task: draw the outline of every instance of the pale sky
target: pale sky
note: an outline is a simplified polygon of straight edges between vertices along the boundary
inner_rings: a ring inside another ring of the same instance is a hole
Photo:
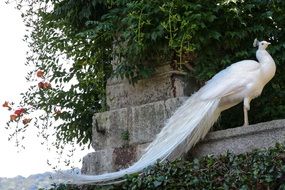
[[[24,64],[25,62],[25,54],[27,50],[26,44],[22,40],[25,33],[25,29],[18,10],[14,9],[12,5],[6,5],[3,0],[0,3],[0,83],[0,156],[0,177],[13,177],[19,175],[27,177],[31,174],[42,173],[46,171],[53,171],[46,163],[47,159],[56,158],[55,151],[48,152],[45,147],[40,145],[40,139],[37,138],[32,127],[28,131],[25,144],[26,148],[19,153],[14,143],[8,141],[8,134],[5,128],[6,123],[9,119],[10,113],[3,108],[2,105],[5,101],[15,101],[19,100],[21,92],[24,92],[27,87],[25,77],[27,70]],[[81,164],[77,161],[89,151],[84,150],[86,151],[76,151],[74,161],[76,162],[75,166],[81,168]]]

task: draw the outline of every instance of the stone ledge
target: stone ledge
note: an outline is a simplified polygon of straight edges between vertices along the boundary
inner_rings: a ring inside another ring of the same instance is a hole
[[[268,122],[261,123],[249,126],[250,127],[239,127],[231,129],[223,130],[209,133],[204,140],[199,143],[190,151],[190,155],[195,157],[199,157],[204,156],[209,154],[216,155],[222,154],[228,151],[235,154],[239,154],[251,151],[258,148],[266,148],[274,146],[278,142],[284,143],[285,139],[285,119],[281,120],[276,120]]]

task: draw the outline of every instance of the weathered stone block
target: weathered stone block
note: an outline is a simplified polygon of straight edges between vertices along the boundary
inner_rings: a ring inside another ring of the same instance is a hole
[[[96,175],[112,171],[114,171],[114,167],[113,160],[112,155],[113,157],[113,149],[104,149],[106,150],[101,150],[87,154],[83,159],[82,165],[81,172],[85,174],[89,174]]]
[[[154,103],[146,104],[142,106],[134,107],[132,109],[132,126],[130,129],[130,143],[133,144],[142,144],[146,143],[151,142],[160,131],[161,129],[165,124],[167,120],[174,112],[187,98],[188,97],[182,97],[178,98],[173,98],[169,99],[166,101],[159,101]]]
[[[109,79],[107,85],[106,89],[107,97],[107,103],[111,111],[112,110],[132,106],[136,106],[158,101],[165,100],[171,98],[182,96],[186,96],[190,94],[193,90],[194,84],[187,81],[181,76],[177,74],[171,69],[169,65],[165,65],[158,68],[158,72],[148,79],[144,79],[139,81],[133,85],[129,83],[127,79]],[[191,87],[192,91],[190,89],[190,83]]]
[[[93,128],[92,143],[92,147],[96,150],[102,150],[100,149],[119,147],[123,146],[125,142],[122,138],[122,133],[126,132],[128,129],[129,124],[128,113],[128,109],[126,108],[122,108],[124,109],[115,110],[107,112],[99,113],[95,114],[93,118]]]
[[[114,168],[115,170],[119,170],[127,167],[137,160],[137,147],[133,145],[132,146],[128,146],[124,147],[115,148],[113,152],[113,158]]]
[[[132,85],[127,81],[122,82],[122,83],[110,86],[107,86],[107,103],[110,109],[110,110],[131,106],[135,106],[144,104],[161,100],[167,98],[173,97],[171,89],[171,85],[170,82],[167,77],[160,77],[162,78],[157,78],[147,82],[148,81],[141,81],[135,84],[135,86]]]
[[[167,115],[165,106],[164,101],[160,101],[154,103],[146,104],[142,106],[132,107],[132,126],[130,130],[130,143],[133,144],[140,144],[152,141],[155,136],[160,130],[163,126],[164,125],[164,121],[167,119]]]

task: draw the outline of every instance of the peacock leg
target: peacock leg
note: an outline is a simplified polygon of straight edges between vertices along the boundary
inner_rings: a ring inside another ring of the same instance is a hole
[[[245,98],[244,101],[243,109],[244,111],[244,126],[248,126],[249,125],[248,116],[248,110],[250,110],[250,102],[249,98]]]
[[[249,125],[248,118],[248,111],[244,105],[243,111],[244,109],[244,125],[243,126],[247,127]]]

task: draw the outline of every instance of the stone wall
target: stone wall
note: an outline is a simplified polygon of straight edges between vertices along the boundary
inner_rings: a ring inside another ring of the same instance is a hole
[[[92,146],[96,152],[91,153],[84,157],[83,162],[82,173],[89,174],[99,174],[117,170],[126,167],[136,161],[141,155],[146,146],[151,142],[164,125],[166,121],[173,113],[193,91],[195,85],[191,81],[187,81],[184,75],[178,73],[182,73],[174,70],[168,65],[162,65],[157,68],[157,72],[150,78],[138,81],[135,85],[130,84],[126,79],[119,79],[117,78],[108,80],[106,89],[107,93],[107,103],[110,111],[95,114],[93,118],[93,127]]]

